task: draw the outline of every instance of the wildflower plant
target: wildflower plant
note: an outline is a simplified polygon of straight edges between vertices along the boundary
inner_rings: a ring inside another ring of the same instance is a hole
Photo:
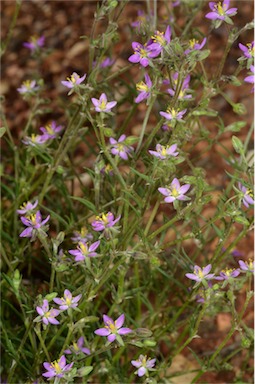
[[[107,0],[98,2],[64,2],[63,9],[72,8],[72,12],[58,11],[52,2],[48,2],[42,24],[37,2],[15,2],[2,5],[14,9],[12,22],[9,8],[3,21],[3,74],[8,80],[4,90],[1,128],[3,159],[1,167],[2,205],[1,238],[2,271],[1,288],[2,362],[1,381],[6,382],[103,383],[171,383],[175,376],[190,375],[190,382],[226,382],[226,371],[233,382],[252,382],[252,326],[250,320],[254,263],[252,256],[252,238],[254,198],[251,141],[253,128],[250,104],[252,100],[251,85],[254,81],[254,44],[251,34],[253,23],[249,20],[245,23],[236,2],[227,0],[210,3],[190,0],[141,2]],[[41,30],[37,37],[24,36],[22,16],[27,20],[27,6],[35,17],[33,29],[46,25],[50,30]],[[229,328],[217,329],[222,314],[229,316]],[[186,361],[184,372],[173,363],[181,357]],[[58,22],[65,19],[68,24],[59,35]],[[204,329],[214,332],[213,343]],[[84,24],[83,14],[91,15]]]

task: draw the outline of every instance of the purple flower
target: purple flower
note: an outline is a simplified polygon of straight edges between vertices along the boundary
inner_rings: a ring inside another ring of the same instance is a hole
[[[192,95],[188,94],[186,94],[186,90],[188,89],[190,80],[190,75],[188,75],[184,80],[180,92],[179,90],[178,98],[179,100],[188,99],[192,97]],[[175,96],[176,90],[176,89],[178,82],[179,73],[177,71],[172,77],[173,88],[167,89],[167,91],[171,96]],[[167,81],[163,81],[166,83],[170,83],[168,79]]]
[[[148,45],[148,49],[152,52],[155,52],[155,56],[156,54],[158,56],[166,45],[170,43],[171,39],[171,29],[169,25],[166,29],[165,33],[157,31],[155,33],[152,37],[152,43]]]
[[[254,260],[250,259],[248,260],[250,261],[245,261],[245,262],[241,260],[239,260],[239,265],[241,269],[242,270],[247,272],[248,271],[252,272],[253,274],[254,272]]]
[[[247,58],[253,58],[254,56],[254,41],[251,43],[246,44],[246,46],[241,43],[239,43],[239,47],[243,52],[244,56]]]
[[[20,88],[17,88],[17,90],[20,94],[29,95],[27,94],[32,94],[39,89],[39,85],[38,87],[35,80],[27,80],[23,82]]]
[[[149,98],[152,85],[151,79],[150,78],[148,74],[145,74],[145,82],[142,81],[136,84],[136,89],[138,90],[139,94],[136,98],[134,103],[138,103],[144,100]]]
[[[220,272],[220,276],[217,276],[213,278],[216,280],[229,280],[230,278],[234,278],[238,276],[240,274],[240,270],[238,269],[228,269],[224,270]]]
[[[137,28],[138,31],[140,31],[140,28],[144,26],[146,22],[150,20],[150,18],[147,14],[146,16],[143,10],[138,10],[137,14],[138,14],[137,20],[131,23],[131,26]]]
[[[58,127],[55,121],[50,122],[52,123],[46,125],[45,127],[41,127],[40,129],[42,132],[43,133],[42,138],[44,140],[52,139],[56,138],[57,134],[63,130],[63,127],[59,125]]]
[[[106,214],[102,213],[101,215],[96,217],[96,220],[92,222],[92,226],[95,231],[104,231],[104,230],[112,227],[120,220],[121,216],[119,216],[115,219],[114,220],[114,215],[110,212],[109,212]]]
[[[92,98],[91,100],[94,106],[95,106],[95,110],[98,112],[103,112],[107,113],[112,111],[111,110],[117,103],[117,101],[112,101],[108,102],[105,93],[102,93],[99,99]]]
[[[131,363],[134,367],[138,368],[138,369],[135,373],[140,377],[144,376],[145,374],[147,375],[149,370],[155,366],[156,358],[152,359],[147,358],[147,356],[141,355],[140,355],[138,360],[132,360]]]
[[[34,146],[43,144],[48,140],[44,138],[43,135],[38,135],[32,134],[31,137],[26,136],[22,141],[25,145],[26,145]]]
[[[79,85],[85,80],[86,76],[86,74],[85,74],[81,77],[75,72],[74,71],[69,79],[67,76],[67,81],[61,81],[62,84],[66,87],[70,89],[74,88],[74,87]]]
[[[169,108],[165,111],[167,112],[160,111],[160,115],[164,117],[168,120],[173,120],[182,121],[182,118],[185,113],[186,113],[187,109],[181,110],[183,111],[176,110],[173,108]]]
[[[125,138],[126,140],[126,135],[122,134],[120,137],[117,142],[114,138],[110,138],[109,140],[111,145],[112,145],[111,152],[113,155],[118,156],[124,160],[128,160],[128,155],[133,149],[133,148],[124,144]]]
[[[113,65],[114,61],[114,60],[109,57],[105,57],[100,64],[101,69],[102,68],[105,68]]]
[[[59,305],[59,309],[63,311],[68,309],[70,308],[74,308],[78,306],[78,302],[81,298],[82,296],[81,294],[75,297],[72,296],[71,292],[67,289],[65,289],[63,298],[54,298],[53,301],[57,304]]]
[[[204,46],[206,43],[207,39],[205,37],[199,45],[198,40],[194,39],[189,40],[189,48],[183,52],[185,53],[183,54],[187,54],[189,53],[196,50],[201,50]]]
[[[238,185],[238,187],[241,193],[242,197],[242,201],[244,205],[248,208],[249,208],[249,205],[254,205],[254,199],[251,197],[253,196],[252,191],[248,189],[239,182]]]
[[[32,53],[40,48],[44,46],[45,41],[45,37],[43,36],[40,37],[32,36],[29,42],[25,42],[24,41],[23,46],[31,50]]]
[[[22,237],[33,237],[33,235],[43,227],[50,218],[50,215],[48,215],[46,219],[42,220],[42,217],[40,211],[35,212],[37,213],[31,215],[27,217],[23,217],[23,216],[20,218],[23,224],[28,227],[18,236]],[[44,231],[42,229],[42,232],[46,235]]]
[[[42,322],[46,325],[50,324],[54,324],[55,325],[59,324],[59,321],[54,318],[59,315],[60,311],[56,309],[51,308],[50,310],[49,307],[49,303],[47,299],[43,300],[43,304],[42,307],[37,306],[36,309],[36,310],[41,317]]]
[[[160,52],[156,51],[157,50],[150,51],[149,46],[148,44],[143,45],[137,42],[132,42],[132,47],[134,51],[134,52],[128,59],[130,62],[135,63],[140,63],[143,67],[147,67],[148,66],[150,62],[150,58],[152,58],[157,57]]]
[[[174,202],[176,200],[180,200],[184,201],[189,199],[185,194],[190,188],[190,184],[186,184],[182,186],[180,186],[180,183],[178,179],[176,178],[174,178],[171,184],[166,188],[158,188],[159,192],[165,196],[167,197],[164,200],[165,202],[170,203]]]
[[[48,371],[42,374],[44,377],[51,378],[56,377],[60,378],[64,377],[64,375],[65,373],[70,371],[74,363],[66,364],[66,359],[64,355],[62,355],[59,360],[55,361],[50,363],[46,362],[43,363],[44,368]]]
[[[254,80],[255,76],[254,77],[255,70],[253,65],[250,66],[250,70],[253,74],[248,76],[245,78],[244,79],[245,82],[249,83],[254,84]],[[254,87],[252,89],[254,92]]]
[[[76,250],[70,250],[69,252],[70,254],[75,256],[75,261],[79,262],[80,261],[84,261],[86,257],[96,257],[98,253],[94,252],[98,247],[100,245],[100,241],[97,241],[95,242],[89,246],[88,246],[86,242],[79,242]]]
[[[211,264],[210,264],[203,268],[198,267],[200,266],[195,265],[194,269],[193,274],[189,273],[185,274],[186,277],[192,280],[199,282],[203,281],[204,279],[209,280],[213,278],[214,276],[214,274],[209,274],[210,271],[212,267]]]
[[[38,204],[38,200],[37,199],[33,205],[30,201],[29,201],[20,206],[20,207],[21,208],[16,211],[17,213],[23,215],[21,214],[25,214],[33,210]]]
[[[124,314],[120,315],[116,321],[112,321],[114,320],[106,315],[103,315],[103,319],[105,326],[104,328],[100,328],[94,331],[94,333],[100,336],[107,336],[107,338],[110,343],[114,341],[115,340],[117,335],[125,335],[132,332],[133,331],[129,328],[122,327],[123,323],[124,325],[125,315]]]
[[[84,343],[84,339],[85,338],[81,337],[77,340],[77,344],[76,342],[72,343],[74,344],[70,347],[71,348],[64,351],[65,354],[72,354],[72,353],[76,354],[83,353],[87,355],[90,355],[91,353],[89,349],[83,347]]]
[[[235,8],[227,9],[229,8],[230,0],[226,0],[222,1],[224,2],[220,1],[217,3],[213,2],[209,2],[209,6],[212,12],[207,13],[205,16],[206,18],[214,20],[218,19],[223,20],[227,19],[226,18],[226,17],[233,16],[237,13],[237,8]]]
[[[168,158],[172,156],[176,157],[179,153],[180,152],[176,152],[177,146],[177,144],[174,144],[170,146],[166,146],[166,147],[159,144],[157,144],[156,147],[156,151],[149,150],[149,153],[154,156],[158,158],[163,160]]]
[[[70,239],[74,242],[81,242],[83,243],[89,241],[93,239],[93,235],[89,233],[86,227],[82,227],[80,231],[75,231],[74,233],[74,237],[73,237]]]

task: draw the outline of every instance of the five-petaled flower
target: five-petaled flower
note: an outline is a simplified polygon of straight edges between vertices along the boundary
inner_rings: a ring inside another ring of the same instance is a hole
[[[193,38],[194,39],[189,40],[189,45],[188,50],[187,48],[184,52],[184,54],[187,54],[193,51],[200,50],[203,48],[206,43],[207,39],[205,37],[200,44],[198,41],[199,40],[197,40]]]
[[[74,363],[66,364],[66,359],[64,355],[62,355],[59,360],[50,363],[48,362],[44,362],[43,364],[44,368],[49,372],[46,372],[42,374],[44,377],[51,378],[55,377],[60,378],[64,377],[64,375],[65,373],[70,371]]]
[[[204,280],[209,280],[213,278],[214,276],[214,274],[209,274],[210,270],[211,272],[212,265],[210,264],[203,268],[202,268],[196,265],[195,265],[193,273],[189,273],[185,274],[186,277],[197,282],[200,282]]]
[[[254,41],[250,43],[249,43],[245,45],[244,45],[241,43],[239,43],[239,47],[243,52],[244,56],[249,59],[249,58],[253,58],[254,57],[255,49],[254,45]]]
[[[97,255],[97,253],[95,251],[98,247],[100,244],[100,240],[99,240],[88,246],[86,242],[84,242],[80,241],[78,244],[77,249],[73,250],[70,250],[69,253],[74,256],[75,256],[75,261],[79,262],[80,261],[84,261],[86,257],[96,257]]]
[[[168,120],[173,120],[182,121],[182,118],[185,113],[186,113],[187,109],[181,110],[183,111],[176,110],[173,108],[169,108],[165,111],[167,112],[161,111],[160,110],[160,115],[164,117]]]
[[[156,147],[156,151],[150,150],[149,151],[150,154],[162,160],[170,158],[172,156],[176,157],[176,156],[180,153],[176,151],[177,148],[177,144],[174,144],[170,146],[162,146],[161,144],[157,144]]]
[[[144,44],[146,45],[143,45],[137,42],[132,42],[132,47],[134,51],[134,53],[127,59],[132,63],[140,63],[143,67],[147,67],[149,65],[150,61],[151,58],[155,58],[160,52],[156,50],[150,50],[150,45]]]
[[[43,140],[47,141],[49,139],[53,139],[57,137],[57,134],[63,130],[63,127],[60,125],[58,126],[55,121],[52,121],[52,122],[48,124],[44,127],[42,127],[39,129],[43,132],[42,139]]]
[[[43,227],[50,218],[50,215],[48,215],[46,219],[42,220],[42,217],[40,211],[35,212],[37,213],[31,215],[27,217],[23,217],[23,216],[20,218],[23,224],[28,227],[18,236],[22,237],[33,237],[33,235]],[[42,229],[42,232],[45,236],[45,233]]]
[[[83,227],[82,227],[80,231],[74,231],[74,236],[70,239],[74,242],[84,242],[82,243],[89,241],[93,239],[93,235],[89,233],[88,232],[87,228],[85,226]]]
[[[102,93],[99,99],[93,98],[91,100],[93,104],[95,107],[95,111],[99,112],[103,112],[107,113],[111,112],[111,109],[116,106],[117,102],[118,101],[112,101],[108,102],[107,97],[105,93]]]
[[[39,89],[39,85],[38,87],[37,84],[35,80],[25,80],[22,84],[20,88],[17,88],[17,90],[20,94],[29,95],[27,94],[32,94]]]
[[[73,297],[71,292],[67,289],[65,289],[64,293],[64,297],[60,298],[54,298],[53,301],[57,304],[59,305],[59,309],[63,311],[68,309],[70,308],[74,308],[78,306],[78,301],[81,299],[82,295],[80,294],[74,297]]]
[[[81,77],[75,72],[74,71],[69,79],[67,76],[67,79],[61,82],[64,86],[70,89],[74,88],[74,87],[79,85],[85,80],[86,76],[86,74],[85,74]]]
[[[254,199],[252,197],[252,191],[248,189],[239,182],[238,185],[238,187],[241,193],[242,199],[242,201],[245,206],[245,207],[249,208],[249,205],[254,205]]]
[[[158,55],[163,49],[166,45],[170,43],[171,39],[171,29],[169,25],[166,29],[165,33],[157,31],[155,33],[151,38],[152,39],[152,43],[148,45],[148,49],[152,52],[155,52],[155,55]]]
[[[254,272],[254,260],[250,259],[248,260],[250,261],[247,261],[239,260],[239,265],[242,271],[249,272],[255,273]]]
[[[23,46],[29,49],[32,53],[39,49],[43,47],[45,42],[45,37],[43,36],[39,37],[35,36],[32,36],[29,42],[25,42],[24,41]]]
[[[148,371],[149,371],[155,366],[156,358],[152,359],[147,358],[147,356],[141,355],[140,355],[138,360],[132,360],[131,363],[134,367],[138,368],[138,369],[135,373],[140,377],[144,376],[145,374],[148,375]]]
[[[20,206],[20,207],[16,212],[21,215],[26,214],[33,210],[38,204],[38,200],[37,199],[34,203],[34,204],[29,201]]]
[[[133,152],[133,147],[124,144],[124,143],[126,139],[126,135],[122,134],[118,140],[113,139],[115,138],[110,138],[109,141],[112,147],[111,149],[111,153],[116,156],[118,156],[124,160],[128,160],[128,155],[132,150]]]
[[[102,213],[101,215],[96,217],[96,220],[92,222],[92,226],[95,231],[104,231],[104,230],[112,227],[120,220],[121,216],[119,216],[115,219],[113,214],[110,212],[109,212],[106,214]]]
[[[37,135],[33,133],[31,136],[31,137],[26,136],[23,140],[20,140],[26,145],[35,146],[37,145],[41,145],[43,144],[48,140],[44,138],[43,135]]]
[[[125,315],[123,314],[118,317],[116,321],[106,315],[103,315],[103,319],[105,326],[104,328],[100,328],[94,331],[94,333],[100,336],[107,336],[107,338],[109,342],[113,342],[117,338],[118,339],[117,335],[125,335],[132,332],[133,331],[129,328],[122,327],[123,323],[124,325]]]
[[[60,311],[58,310],[53,308],[49,309],[49,304],[48,300],[45,299],[44,298],[42,307],[38,306],[37,305],[36,310],[40,316],[42,321],[45,325],[52,324],[56,325],[59,324],[59,321],[54,318],[59,315]],[[36,322],[36,319],[35,320]]]
[[[136,89],[138,90],[139,94],[135,99],[135,103],[138,103],[144,100],[149,98],[151,90],[152,84],[151,80],[148,74],[145,74],[145,82],[142,81],[136,84]]]
[[[70,346],[70,348],[65,350],[64,353],[67,354],[72,354],[72,353],[76,354],[83,353],[87,355],[90,355],[91,353],[89,349],[84,347],[83,348],[84,343],[84,339],[85,338],[81,337],[76,341],[78,342],[74,342],[72,346]]]
[[[226,17],[234,16],[237,12],[237,8],[230,8],[229,10],[230,0],[225,0],[222,2],[223,1],[216,2],[218,3],[213,2],[209,2],[209,6],[212,12],[207,13],[205,16],[206,18],[214,20],[218,19],[221,20],[226,20]]]
[[[190,188],[190,184],[186,184],[182,186],[180,184],[179,180],[175,177],[172,182],[168,187],[164,188],[160,187],[159,189],[158,187],[159,192],[165,196],[166,196],[164,200],[165,202],[170,203],[174,202],[175,200],[179,200],[184,201],[189,199],[185,194]]]
[[[240,270],[238,269],[226,269],[222,271],[221,271],[219,276],[214,277],[215,280],[229,280],[230,278],[234,278],[238,276],[240,274]]]

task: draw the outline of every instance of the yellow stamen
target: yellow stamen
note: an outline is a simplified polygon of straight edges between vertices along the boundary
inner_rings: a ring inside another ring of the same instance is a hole
[[[177,197],[179,196],[179,193],[176,188],[173,188],[171,191],[172,196]]]
[[[87,245],[81,242],[79,242],[79,247],[83,255],[86,255],[88,253],[88,249]]]
[[[193,49],[196,43],[198,43],[198,40],[194,39],[193,39],[189,40],[190,49],[191,47]]]
[[[62,371],[61,366],[60,368],[59,362],[60,360],[56,361],[55,360],[52,364],[51,362],[51,367],[55,370],[57,374],[60,374]]]
[[[53,125],[49,124],[45,126],[46,129],[49,134],[53,135],[55,133],[53,129],[52,130],[52,126]]]
[[[155,34],[156,35],[151,36],[152,40],[157,43],[158,43],[162,46],[166,45],[166,40],[164,36],[164,33],[162,32],[157,31]]]
[[[147,85],[142,81],[136,84],[137,91],[138,90],[139,91],[143,91],[148,92],[149,89]]]
[[[37,224],[36,219],[36,214],[35,214],[28,216],[28,219],[33,223],[31,224],[35,224],[33,225]]]

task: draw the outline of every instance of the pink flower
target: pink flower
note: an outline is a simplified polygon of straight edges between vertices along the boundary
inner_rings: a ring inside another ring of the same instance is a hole
[[[183,52],[185,53],[183,54],[187,54],[189,53],[196,50],[201,50],[204,46],[206,43],[207,39],[205,37],[199,45],[198,40],[194,39],[189,40],[189,48]]]
[[[182,118],[185,113],[186,113],[187,109],[181,110],[183,111],[176,110],[173,108],[169,108],[165,111],[167,112],[160,111],[160,115],[164,117],[168,120],[173,120],[182,121]]]
[[[192,95],[188,94],[186,94],[186,92],[189,86],[190,79],[190,75],[186,75],[188,76],[184,79],[180,92],[179,90],[178,99],[181,100],[188,99],[192,98]],[[177,84],[178,84],[179,73],[177,71],[172,77],[173,88],[171,88],[167,89],[167,91],[171,96],[175,96]],[[168,84],[171,82],[168,80],[163,81],[163,82]]]
[[[45,41],[45,37],[43,36],[40,37],[32,36],[29,42],[25,42],[24,41],[23,46],[31,50],[32,53],[44,46]]]
[[[210,264],[203,268],[198,267],[200,266],[195,265],[193,274],[189,273],[185,274],[186,277],[197,282],[200,282],[206,279],[207,280],[209,280],[213,278],[214,276],[214,274],[209,274],[210,271],[212,267],[211,264]]]
[[[111,112],[111,109],[116,106],[117,102],[118,101],[112,101],[108,102],[105,93],[102,93],[99,99],[92,98],[91,100],[94,106],[95,106],[95,110],[98,112],[104,112],[106,113]]]
[[[57,137],[57,134],[63,130],[63,128],[60,124],[58,127],[55,121],[50,122],[52,123],[46,125],[45,127],[41,127],[40,129],[42,132],[43,133],[42,138],[44,140],[53,139]]]
[[[111,138],[109,139],[111,146],[112,144],[111,152],[113,155],[118,156],[124,160],[128,160],[128,155],[132,150],[133,152],[133,148],[124,144],[124,143],[126,139],[126,135],[122,134],[118,140],[118,141],[113,138]]]
[[[171,29],[169,25],[166,29],[165,33],[157,31],[155,33],[152,37],[152,43],[148,45],[148,47],[149,51],[154,52],[158,56],[166,45],[170,43],[171,39]]]
[[[32,134],[31,137],[26,136],[22,141],[25,145],[36,146],[36,145],[40,145],[44,144],[47,140],[43,135],[38,135]]]
[[[70,371],[74,363],[66,364],[66,359],[64,355],[62,355],[59,360],[55,361],[50,363],[46,362],[43,363],[44,368],[48,371],[42,374],[44,377],[51,378],[55,377],[60,378],[64,377],[64,374],[69,371]]]
[[[254,205],[254,199],[252,197],[252,191],[248,189],[239,182],[238,185],[238,189],[239,187],[242,197],[242,201],[245,206],[245,207],[249,208],[249,205]]]
[[[38,205],[38,201],[37,199],[33,205],[29,200],[27,203],[23,203],[22,207],[21,205],[20,207],[21,208],[16,211],[16,212],[22,215],[23,214],[29,213],[31,211]]]
[[[109,342],[113,342],[116,338],[117,335],[125,335],[132,332],[132,330],[121,326],[124,324],[125,316],[123,313],[122,315],[120,315],[116,321],[112,321],[114,320],[106,315],[103,315],[103,319],[105,326],[104,328],[100,328],[94,331],[94,333],[100,336],[107,336],[107,338]]]
[[[80,85],[85,79],[86,78],[86,74],[85,74],[81,77],[75,72],[74,71],[69,79],[67,76],[67,81],[61,81],[62,84],[66,87],[71,89],[75,87],[76,86]]]
[[[114,215],[110,212],[109,212],[106,214],[102,213],[101,215],[96,217],[96,220],[92,222],[92,226],[95,231],[104,231],[105,229],[113,227],[116,223],[120,220],[121,216],[119,216],[115,219],[114,220]]]
[[[79,262],[80,261],[84,261],[86,257],[96,257],[98,253],[94,252],[98,247],[100,245],[100,241],[97,241],[92,244],[89,247],[86,242],[81,242],[81,240],[78,244],[77,249],[75,250],[70,250],[69,252],[70,254],[75,256],[75,261]]]
[[[240,273],[240,270],[238,269],[227,269],[225,270],[224,270],[220,272],[220,276],[217,276],[213,278],[216,280],[229,280],[229,279],[237,277]]]
[[[165,196],[167,197],[164,200],[165,202],[170,203],[174,202],[175,200],[179,200],[184,201],[189,199],[185,194],[190,188],[190,184],[186,184],[182,186],[180,184],[179,180],[176,178],[174,178],[171,184],[166,188],[158,188],[159,192]]]
[[[81,298],[82,296],[81,294],[75,297],[72,296],[71,292],[67,289],[65,289],[63,298],[54,298],[53,301],[57,304],[59,305],[59,309],[63,311],[68,309],[70,308],[74,308],[78,306],[78,302]]]
[[[135,103],[138,103],[144,100],[149,98],[151,89],[152,87],[152,83],[150,78],[148,74],[145,74],[145,82],[142,81],[136,84],[136,89],[138,90],[139,94],[135,99]]]
[[[157,144],[156,147],[156,151],[150,150],[149,151],[150,154],[162,160],[169,158],[172,156],[176,157],[179,153],[180,152],[176,152],[177,146],[177,144],[174,144],[170,146],[166,146],[166,147],[159,144]]]
[[[206,18],[214,20],[218,19],[223,20],[227,19],[226,18],[226,17],[233,16],[237,13],[237,8],[234,8],[228,9],[230,4],[230,0],[225,0],[222,2],[223,1],[216,2],[218,3],[213,2],[209,2],[209,6],[212,12],[207,13],[205,16]]]
[[[246,46],[241,43],[239,43],[239,47],[243,52],[244,56],[247,58],[253,58],[254,56],[254,41],[251,43],[246,44]]]
[[[155,366],[156,358],[152,359],[147,358],[147,356],[141,355],[140,355],[138,360],[132,360],[131,363],[134,367],[138,368],[137,372],[136,370],[136,374],[140,377],[144,376],[145,374],[147,375],[149,370]]]
[[[23,237],[33,237],[35,233],[36,232],[40,230],[46,223],[50,219],[50,215],[48,215],[46,219],[42,220],[42,217],[40,211],[37,211],[36,214],[33,214],[27,217],[23,217],[23,216],[20,218],[23,224],[28,227],[18,236]],[[41,232],[45,235],[46,235],[44,231],[42,230]]]
[[[65,354],[71,354],[73,353],[77,355],[77,354],[82,353],[87,354],[85,355],[90,355],[91,353],[89,349],[83,347],[84,343],[84,339],[85,338],[81,337],[77,340],[77,344],[76,342],[72,343],[74,344],[70,347],[71,348],[64,351]]]
[[[156,57],[160,52],[153,50],[155,51],[151,51],[148,44],[143,45],[137,42],[132,42],[132,47],[134,51],[134,53],[130,56],[128,60],[132,63],[140,63],[143,67],[147,67],[149,65],[150,61],[150,59]]]
[[[254,272],[254,261],[255,260],[249,259],[249,261],[245,261],[245,262],[241,260],[239,260],[239,265],[242,271],[249,272],[255,273]]]
[[[253,65],[251,65],[250,67],[250,71],[254,74],[248,76],[244,78],[244,81],[248,83],[254,84],[254,80],[255,76],[254,77],[255,70]],[[252,91],[254,91],[254,87],[253,86]]]
[[[20,94],[29,95],[33,94],[40,88],[37,85],[35,80],[27,80],[23,82],[20,88],[17,88],[17,90]]]
[[[36,309],[36,310],[41,317],[42,322],[46,325],[50,324],[54,324],[55,325],[59,324],[59,321],[54,318],[57,317],[59,315],[60,311],[56,309],[49,309],[49,304],[48,300],[43,300],[43,304],[42,307],[37,306]]]

